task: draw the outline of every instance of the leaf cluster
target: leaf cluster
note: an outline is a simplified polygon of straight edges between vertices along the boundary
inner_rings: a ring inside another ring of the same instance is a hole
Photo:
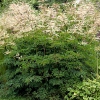
[[[96,80],[91,80],[85,81],[81,84],[80,84],[73,88],[69,87],[71,88],[68,88],[69,93],[65,96],[65,100],[99,100],[100,98],[100,85],[99,81],[95,79]]]

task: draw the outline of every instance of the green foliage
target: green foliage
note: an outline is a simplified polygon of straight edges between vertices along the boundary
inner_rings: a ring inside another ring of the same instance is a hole
[[[0,74],[1,76],[4,72],[5,74],[6,67],[3,65],[2,61],[3,63],[4,57],[4,47],[0,47]]]
[[[15,97],[11,98],[12,97],[8,98],[0,98],[0,100],[26,100],[26,98],[19,97]],[[28,100],[29,100],[29,99],[28,98]]]
[[[37,30],[36,32],[31,32],[26,33],[24,34],[28,34],[23,37],[15,40],[15,45],[13,46],[6,45],[6,49],[10,51],[10,53],[5,55],[3,60],[2,62],[5,67],[6,65],[6,72],[2,75],[0,77],[4,77],[7,79],[4,82],[0,80],[1,81],[0,90],[0,96],[4,96],[17,95],[28,97],[31,97],[30,100],[63,100],[67,92],[67,88],[71,86],[75,83],[77,84],[87,78],[92,78],[95,73],[96,67],[96,55],[94,49],[95,45],[95,41],[94,41],[90,38],[89,38],[85,35],[66,33],[58,33],[58,35],[57,36],[45,34],[40,31]],[[88,44],[83,44],[83,40],[86,43]]]
[[[99,82],[96,80],[87,80],[89,81],[85,81],[81,84],[77,85],[73,88],[71,88],[71,87],[67,89],[69,92],[65,97],[65,100],[99,100],[100,98],[100,82]]]
[[[15,0],[1,0],[0,5],[0,13],[3,12],[4,9],[8,7],[9,4],[13,1]]]

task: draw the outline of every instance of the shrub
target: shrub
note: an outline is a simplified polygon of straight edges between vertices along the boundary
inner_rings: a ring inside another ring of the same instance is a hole
[[[96,68],[96,55],[94,50],[95,44],[95,43],[91,38],[86,35],[75,34],[67,33],[59,33],[55,36],[42,33],[40,30],[38,30],[34,32],[29,32],[23,37],[15,40],[15,45],[13,46],[6,46],[6,49],[10,51],[10,53],[9,53],[4,56],[3,65],[6,66],[6,72],[1,76],[0,77],[4,76],[6,77],[6,81],[5,82],[1,82],[0,91],[0,96],[18,95],[23,96],[31,97],[32,100],[63,100],[65,96],[68,92],[67,91],[67,87],[72,87],[74,83],[76,84],[83,81],[84,79],[88,78],[92,78]]]

